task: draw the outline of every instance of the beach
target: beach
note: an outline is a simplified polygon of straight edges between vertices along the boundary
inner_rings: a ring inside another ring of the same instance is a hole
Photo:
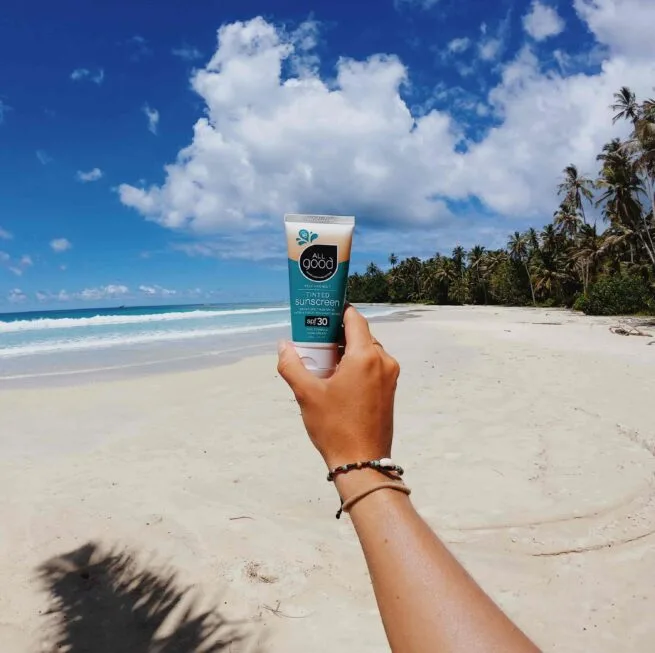
[[[325,478],[326,469],[304,432],[295,400],[275,370],[274,340],[248,352],[193,369],[159,369],[127,374],[83,374],[0,384],[0,640],[3,653],[52,651],[61,613],[99,620],[110,638],[131,636],[114,623],[107,585],[111,570],[99,564],[109,551],[135,554],[135,568],[176,575],[176,587],[192,588],[185,600],[216,610],[227,619],[241,620],[246,639],[225,651],[315,652],[336,650],[369,653],[388,650],[360,548],[347,516],[336,522],[337,494]],[[615,319],[586,317],[562,310],[479,307],[422,307],[373,323],[374,334],[403,367],[397,398],[394,460],[403,466],[416,508],[487,591],[545,651],[648,653],[653,651],[655,594],[655,429],[653,421],[655,338],[620,337],[608,331]],[[180,615],[173,614],[162,629],[173,634]],[[70,641],[82,636],[71,619]]]

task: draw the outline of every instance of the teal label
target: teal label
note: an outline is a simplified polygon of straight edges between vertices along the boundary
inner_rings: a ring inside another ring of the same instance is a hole
[[[339,341],[343,316],[346,284],[348,277],[349,262],[338,263],[337,245],[312,245],[303,250],[299,261],[288,259],[289,269],[292,339],[296,342],[335,343]],[[311,233],[306,241],[311,243]]]

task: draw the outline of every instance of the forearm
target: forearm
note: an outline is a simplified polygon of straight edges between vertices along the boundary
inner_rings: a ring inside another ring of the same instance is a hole
[[[350,514],[363,548],[387,636],[394,653],[488,653],[493,651],[531,653],[538,650],[486,595],[461,566],[417,513],[406,495],[393,490],[379,490],[354,505]],[[363,470],[340,477],[336,482],[340,493],[345,498],[384,480],[377,472]]]

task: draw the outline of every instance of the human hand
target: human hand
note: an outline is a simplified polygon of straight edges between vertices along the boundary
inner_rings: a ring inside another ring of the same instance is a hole
[[[280,342],[278,371],[292,389],[300,406],[303,420],[310,438],[330,469],[347,463],[384,458],[390,456],[393,433],[393,417],[394,399],[400,368],[396,360],[385,352],[381,345],[371,335],[367,321],[353,306],[348,306],[344,314],[345,340],[345,353],[334,375],[328,379],[319,379],[305,368],[291,343]]]

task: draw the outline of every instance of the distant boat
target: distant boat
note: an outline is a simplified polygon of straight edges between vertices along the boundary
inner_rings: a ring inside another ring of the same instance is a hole
[[[126,306],[124,305],[120,306],[119,305],[118,310],[120,310],[126,309]]]

